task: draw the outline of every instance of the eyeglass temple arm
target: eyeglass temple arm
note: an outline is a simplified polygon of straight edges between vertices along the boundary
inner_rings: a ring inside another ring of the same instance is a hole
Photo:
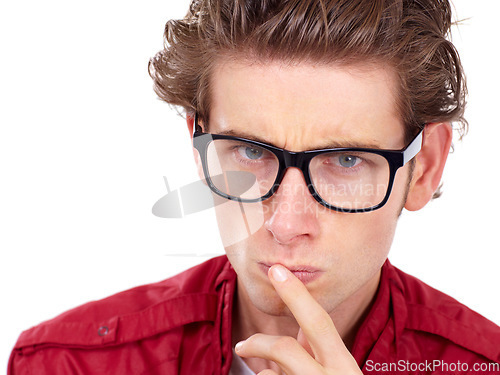
[[[423,139],[424,129],[422,129],[419,133],[403,152],[403,165],[404,165],[409,161],[415,157],[420,151],[422,147],[423,143]]]
[[[195,132],[202,132],[202,128],[201,127],[198,123],[198,112],[195,112],[194,123],[193,132],[193,136]]]

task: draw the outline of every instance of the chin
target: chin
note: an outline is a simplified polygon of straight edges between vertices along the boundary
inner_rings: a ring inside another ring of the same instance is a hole
[[[252,304],[255,309],[265,314],[273,316],[290,316],[292,315],[286,304],[281,299],[273,287],[270,281],[260,277],[256,277],[250,273],[244,274],[238,273],[238,292],[243,299]]]
[[[274,296],[268,296],[260,294],[256,295],[250,295],[250,299],[255,308],[256,308],[263,313],[272,316],[293,316],[291,312],[276,293],[274,293]]]

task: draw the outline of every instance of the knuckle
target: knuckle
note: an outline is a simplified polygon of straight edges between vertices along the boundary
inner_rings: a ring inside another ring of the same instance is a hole
[[[267,369],[265,370],[264,370],[258,373],[257,375],[277,375],[277,373],[272,370]]]
[[[295,339],[289,336],[281,336],[283,337],[276,338],[272,344],[271,345],[270,349],[274,352],[286,352],[290,351],[294,347],[295,347],[297,343]]]
[[[278,375],[272,370],[267,369],[265,370],[264,370],[258,373],[257,375]]]
[[[255,333],[257,334],[254,334],[245,340],[245,345],[258,343],[264,339],[265,339],[265,335],[264,335],[260,333]]]
[[[333,323],[330,317],[330,316],[323,314],[313,314],[312,318],[311,316],[311,321],[314,328],[315,333],[319,335],[329,335],[332,333]]]

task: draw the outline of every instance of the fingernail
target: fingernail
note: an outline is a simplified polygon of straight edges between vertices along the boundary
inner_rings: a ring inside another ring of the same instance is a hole
[[[236,352],[240,351],[243,345],[244,341],[242,341],[238,342],[235,346],[235,350]]]
[[[272,268],[272,275],[274,280],[279,282],[283,282],[287,280],[288,276],[287,271],[281,266],[276,266]]]

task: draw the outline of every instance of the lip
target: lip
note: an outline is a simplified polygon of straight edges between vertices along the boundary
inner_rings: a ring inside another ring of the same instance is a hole
[[[259,262],[258,265],[259,267],[266,276],[267,277],[270,267],[275,264],[280,264],[289,270],[304,284],[310,283],[320,277],[323,272],[322,270],[306,265],[302,265],[288,266],[284,264],[280,263],[267,263]]]

